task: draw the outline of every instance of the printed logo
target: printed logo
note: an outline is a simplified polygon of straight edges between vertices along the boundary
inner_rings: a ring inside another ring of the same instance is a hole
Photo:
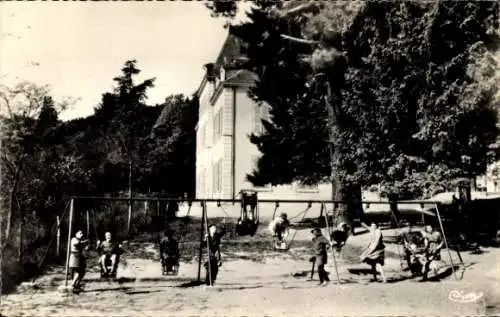
[[[448,297],[451,301],[459,303],[468,303],[475,302],[484,296],[483,292],[476,293],[472,292],[466,294],[462,291],[461,291],[454,290],[450,292]]]

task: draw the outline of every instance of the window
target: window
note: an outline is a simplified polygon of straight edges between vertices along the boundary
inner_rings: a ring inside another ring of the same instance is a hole
[[[214,165],[213,182],[214,192],[219,193],[222,191],[222,159],[219,159]]]
[[[219,109],[219,110],[214,117],[213,139],[215,143],[222,135],[222,109]]]

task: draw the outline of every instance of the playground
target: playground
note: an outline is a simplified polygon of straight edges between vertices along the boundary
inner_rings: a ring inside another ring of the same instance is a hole
[[[266,226],[277,208],[270,206],[260,212],[261,221],[255,235],[239,237],[229,236],[221,242],[222,264],[215,288],[196,283],[199,261],[199,237],[202,224],[202,210],[194,206],[190,210],[181,206],[178,215],[178,227],[182,262],[177,276],[162,276],[155,236],[149,233],[139,234],[125,244],[126,251],[120,263],[116,279],[100,279],[96,256],[89,256],[87,273],[83,281],[84,292],[73,294],[61,290],[65,282],[65,266],[48,267],[35,282],[21,284],[15,293],[5,296],[1,300],[1,316],[99,316],[103,315],[122,316],[219,315],[272,315],[280,316],[327,315],[331,316],[390,315],[498,315],[500,300],[500,279],[499,250],[495,248],[482,248],[481,253],[461,252],[462,266],[457,253],[442,250],[442,258],[448,264],[452,262],[457,265],[454,270],[448,265],[441,270],[439,278],[424,283],[410,274],[402,265],[400,245],[394,242],[397,235],[403,228],[382,230],[386,247],[384,268],[388,283],[371,282],[369,266],[360,262],[359,257],[369,240],[368,234],[360,231],[350,237],[341,253],[335,255],[336,271],[331,251],[327,268],[332,282],[326,286],[317,286],[317,275],[310,279],[311,264],[308,260],[311,255],[310,222],[317,220],[320,214],[319,205],[310,209],[286,206],[279,207],[293,217],[297,215],[293,228],[293,243],[286,252],[274,249]],[[224,209],[214,204],[206,209],[211,223],[231,225],[238,210],[228,206]]]

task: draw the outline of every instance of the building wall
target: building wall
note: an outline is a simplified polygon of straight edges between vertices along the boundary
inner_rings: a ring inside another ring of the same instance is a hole
[[[249,134],[262,132],[261,118],[267,118],[268,112],[265,106],[260,107],[247,96],[248,87],[224,87],[218,96],[214,98],[212,106],[210,99],[214,91],[213,84],[207,82],[200,96],[200,118],[197,129],[196,188],[196,198],[212,198],[231,199],[233,195],[233,189],[236,199],[241,190],[249,189],[259,191],[259,199],[331,199],[331,185],[323,184],[311,188],[293,184],[277,186],[255,187],[246,180],[246,175],[254,169],[261,154],[255,145],[250,142]],[[235,153],[234,177],[233,175],[233,139],[235,143]],[[233,109],[236,109],[235,120],[235,133],[233,137]]]
[[[248,97],[247,91],[248,87],[240,87],[238,88],[232,88],[232,94],[235,94],[236,107],[236,164],[235,168],[236,194],[241,190],[247,189],[258,190],[260,199],[331,199],[331,185],[327,184],[320,184],[319,186],[307,187],[296,184],[282,185],[280,186],[256,187],[246,180],[246,175],[256,168],[256,164],[261,154],[255,145],[250,142],[249,135],[253,133],[263,133],[263,128],[261,118],[268,119],[268,110],[266,106],[259,106]]]
[[[199,119],[196,132],[196,197],[208,197],[207,194],[212,192],[212,157],[211,149],[213,138],[211,137],[213,133],[213,123],[212,119],[213,115],[209,101],[214,89],[214,85],[207,82],[200,94],[199,113]]]

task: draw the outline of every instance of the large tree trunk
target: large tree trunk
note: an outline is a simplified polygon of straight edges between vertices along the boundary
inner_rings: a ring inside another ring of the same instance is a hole
[[[361,188],[356,185],[351,185],[343,182],[341,178],[336,175],[334,182],[334,189],[335,193],[334,200],[340,201],[344,201],[346,203],[339,203],[337,207],[336,214],[337,216],[336,223],[339,224],[342,222],[346,223],[350,228],[353,228],[354,220],[362,218],[362,209]]]
[[[334,67],[328,71],[329,73],[327,85],[326,107],[328,116],[329,136],[329,144],[331,168],[332,194],[332,200],[341,201],[337,206],[336,214],[337,218],[336,220],[337,224],[343,222],[353,229],[353,220],[358,217],[359,211],[361,204],[361,189],[359,186],[350,184],[340,175],[344,174],[337,170],[338,165],[337,162],[341,162],[341,153],[335,145],[338,135],[342,133],[348,129],[344,120],[342,120],[342,102],[341,91],[344,80],[343,71]]]

